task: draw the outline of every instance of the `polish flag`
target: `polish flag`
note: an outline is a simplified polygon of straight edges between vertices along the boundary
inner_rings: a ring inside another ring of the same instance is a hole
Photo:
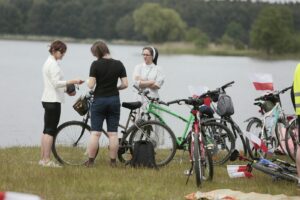
[[[250,178],[254,176],[247,170],[247,168],[248,170],[247,165],[227,165],[227,171],[229,175],[230,178],[234,178],[245,177]]]
[[[250,141],[251,141],[254,146],[255,149],[260,149],[264,152],[266,153],[268,152],[268,148],[267,147],[262,140],[263,139],[261,139],[254,134],[250,132],[246,131],[245,130],[244,134],[249,140]]]
[[[256,90],[269,90],[273,91],[274,90],[273,86],[273,82],[272,75],[270,74],[254,74],[250,76],[250,78],[252,81]]]
[[[0,192],[0,200],[41,200],[41,198],[40,197],[35,195],[22,193],[12,192]]]

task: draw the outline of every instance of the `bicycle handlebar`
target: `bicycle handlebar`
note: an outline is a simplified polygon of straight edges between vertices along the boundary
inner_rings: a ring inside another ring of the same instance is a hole
[[[217,95],[223,92],[225,93],[225,89],[228,87],[231,87],[234,82],[235,84],[235,81],[230,81],[232,82],[227,83],[219,88],[218,88],[214,90],[210,90],[200,96],[201,98],[204,97],[208,97],[206,96],[212,97],[213,95]]]
[[[174,100],[166,103],[169,105],[174,104],[176,103],[180,105],[181,103],[182,102],[188,105],[199,106],[203,104],[204,102],[205,101],[201,98],[191,98],[191,97],[187,99],[182,99]]]
[[[228,87],[233,86],[231,85],[235,83],[235,81],[232,81],[222,86],[221,87],[224,92],[224,88],[225,89]]]
[[[275,97],[279,97],[279,95],[284,93],[292,88],[292,86],[288,86],[290,87],[287,87],[279,91],[274,91],[270,93],[264,95],[256,98],[253,100],[257,101],[261,100],[264,101],[268,99],[268,98]]]
[[[165,102],[158,99],[160,98],[154,98],[147,95],[151,92],[148,90],[143,90],[138,87],[135,85],[132,86],[137,90],[139,95],[142,95],[146,97],[149,101],[156,102],[156,103],[168,106],[169,105]]]

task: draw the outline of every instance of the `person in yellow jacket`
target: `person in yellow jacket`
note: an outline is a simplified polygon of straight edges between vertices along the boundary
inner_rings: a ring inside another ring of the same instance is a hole
[[[291,95],[294,108],[296,112],[297,117],[297,121],[298,127],[300,124],[300,63],[299,63],[296,68],[294,74],[293,86]],[[296,156],[296,162],[298,178],[298,187],[300,190],[300,148],[298,145]],[[298,128],[298,137],[300,140],[300,128]],[[300,142],[299,140],[298,142]]]

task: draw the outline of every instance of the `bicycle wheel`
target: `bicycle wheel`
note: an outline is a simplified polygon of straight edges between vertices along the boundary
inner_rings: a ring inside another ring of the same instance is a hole
[[[288,128],[287,132],[285,136],[285,144],[287,152],[290,157],[293,161],[295,161],[297,149],[298,133],[298,127],[295,119],[290,125]]]
[[[283,153],[286,153],[285,140],[284,142],[286,133],[287,132],[286,125],[287,124],[284,119],[279,119],[276,124],[275,129],[275,134],[277,142],[276,142],[280,148]]]
[[[295,173],[292,173],[283,169],[280,169],[272,167],[266,166],[260,163],[254,163],[252,164],[253,168],[254,168],[269,175],[270,175],[275,178],[278,178],[293,182],[298,182],[298,177],[297,179],[296,170]]]
[[[119,139],[119,143],[118,156],[118,160],[123,163],[128,163],[132,158],[133,152],[132,145],[129,144],[129,136],[132,131],[133,130],[128,130],[128,134],[125,133],[122,138]]]
[[[205,142],[207,146],[211,149],[213,164],[215,165],[219,165],[223,164],[227,161],[229,160],[231,154],[235,148],[235,138],[232,133],[228,128],[228,127],[220,123],[211,121],[207,121],[209,122],[203,122],[201,125],[201,131],[202,133],[205,137]],[[210,145],[213,144],[212,148]]]
[[[131,147],[131,152],[134,145],[135,141],[146,140],[151,141],[154,147],[155,155],[155,160],[158,167],[160,167],[168,164],[173,158],[176,152],[176,141],[175,136],[171,129],[168,126],[157,121],[147,121],[142,123],[137,126],[134,125],[134,130],[130,133],[129,140],[129,144]]]
[[[130,126],[126,132],[125,132],[123,127],[120,127],[123,129],[122,134],[123,134],[121,138],[119,138],[119,148],[117,153],[118,157],[118,160],[123,163],[127,163],[132,159],[133,151],[132,146],[129,142],[129,139],[132,132],[136,130],[137,127],[141,124],[145,122],[145,121],[141,119],[142,120],[137,120],[134,125]]]
[[[88,142],[90,135],[90,127],[86,124],[82,122],[78,121],[70,121],[64,123],[59,126],[57,134],[54,138],[52,149],[54,156],[61,164],[76,165],[80,165],[84,164],[84,162],[88,160],[87,147]],[[97,152],[98,154],[98,149]]]
[[[191,155],[193,155],[194,167],[196,182],[198,188],[204,180],[212,180],[213,176],[213,162],[212,157],[209,150],[205,148],[205,144],[201,143],[200,143],[199,139],[196,139],[195,137],[194,141],[193,148],[189,148],[192,149]]]
[[[250,121],[249,122],[246,128],[247,132],[251,132],[251,133],[256,135],[259,138],[264,138],[264,136],[262,136],[262,121],[256,118],[255,118]],[[252,142],[251,143],[247,137],[246,140],[246,145],[248,149],[249,156],[253,159],[260,157],[260,153],[261,154],[264,156],[265,154],[258,149],[255,148]]]

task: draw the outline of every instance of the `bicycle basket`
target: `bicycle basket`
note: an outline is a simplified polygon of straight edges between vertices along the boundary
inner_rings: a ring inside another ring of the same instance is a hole
[[[272,101],[266,100],[262,105],[262,110],[263,108],[264,112],[268,112],[273,109],[273,108],[275,105]]]
[[[75,102],[73,106],[74,110],[78,112],[79,114],[79,115],[83,116],[84,115],[88,112],[88,102],[86,98],[87,97],[82,96],[78,98]]]
[[[229,116],[233,114],[234,114],[234,110],[233,103],[230,96],[226,95],[227,94],[223,94],[219,96],[217,105],[217,109],[216,111],[218,115],[223,116]]]

